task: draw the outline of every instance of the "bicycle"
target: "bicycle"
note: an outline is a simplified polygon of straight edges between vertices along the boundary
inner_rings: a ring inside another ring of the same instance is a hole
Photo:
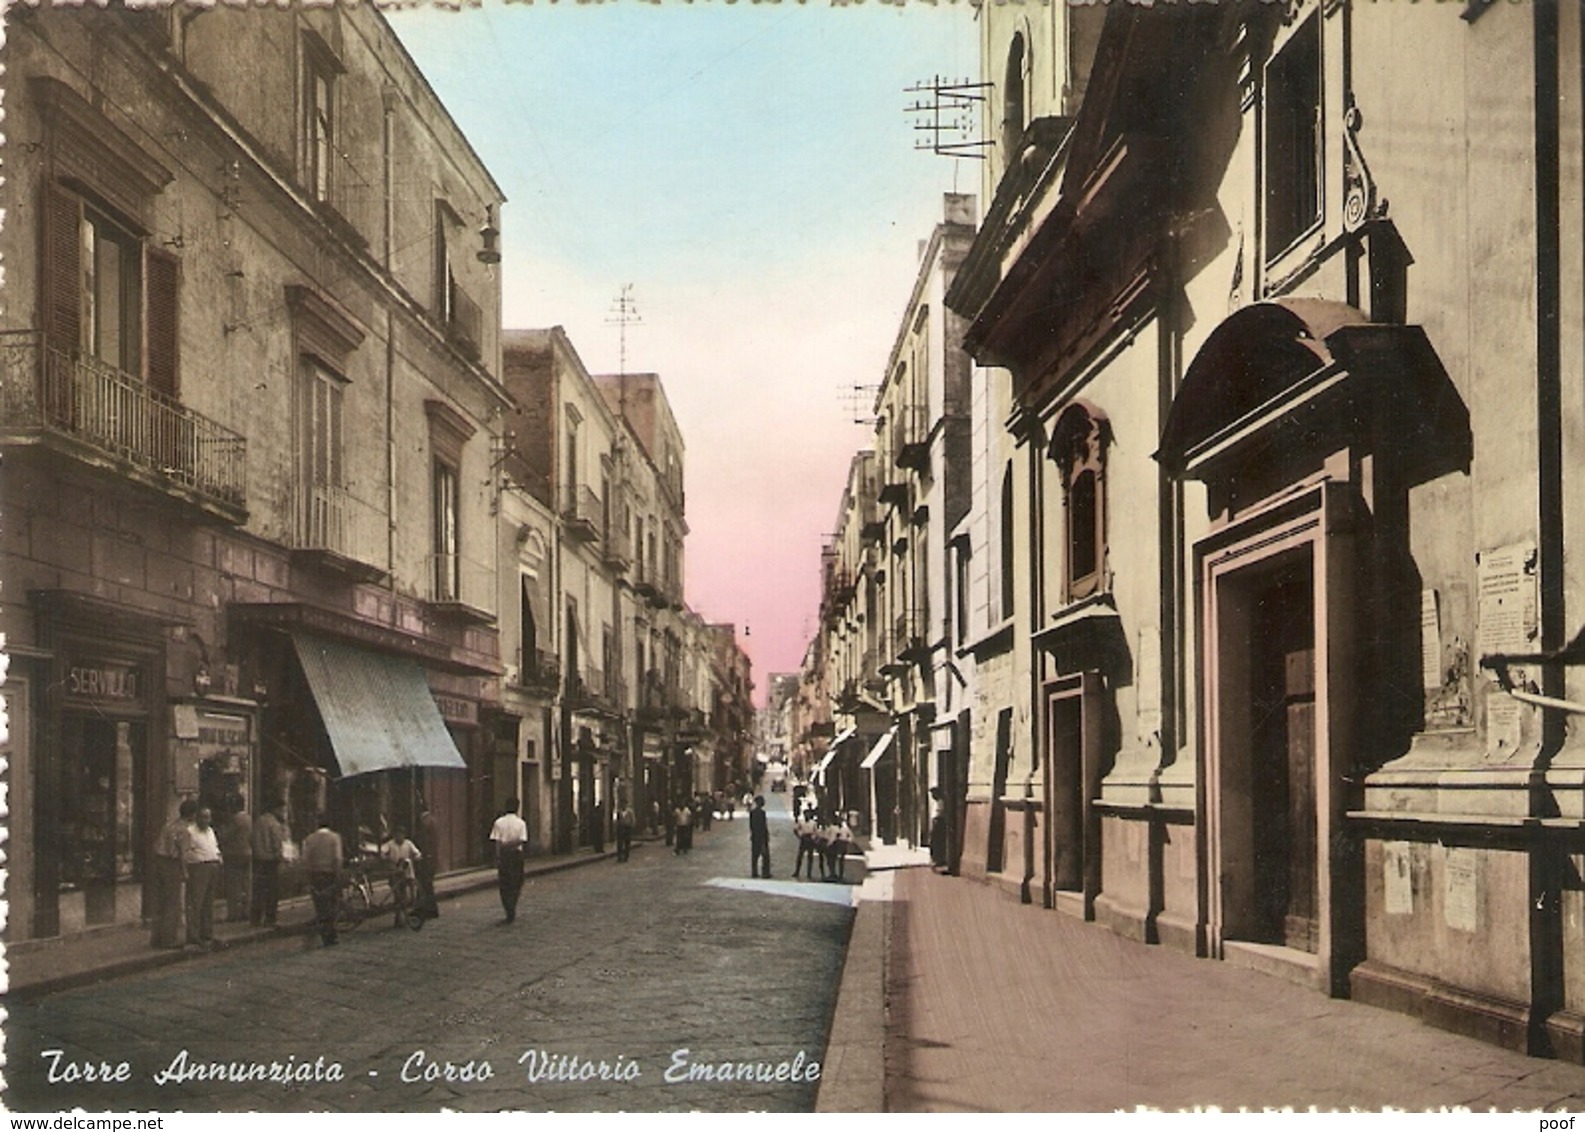
[[[338,931],[352,930],[371,916],[388,910],[394,911],[397,925],[416,931],[422,928],[425,919],[416,909],[417,883],[411,862],[404,861],[391,871],[388,881],[390,897],[386,902],[376,901],[374,880],[369,869],[372,860],[359,859],[351,865],[338,890],[335,911],[335,924]]]
[[[338,932],[349,931],[358,927],[371,911],[374,905],[372,885],[367,872],[362,862],[354,862],[341,881],[336,894],[334,924]]]
[[[389,882],[397,924],[407,926],[410,930],[417,931],[423,927],[425,917],[416,909],[417,895],[417,881],[412,861],[402,859],[393,872]]]

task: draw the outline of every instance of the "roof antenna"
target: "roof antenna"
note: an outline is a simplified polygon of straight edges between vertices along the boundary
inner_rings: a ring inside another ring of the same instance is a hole
[[[634,285],[630,283],[622,286],[618,297],[613,304],[606,322],[619,326],[619,375],[625,376],[627,372],[627,330],[629,325],[641,325],[643,321],[637,310],[632,294]]]

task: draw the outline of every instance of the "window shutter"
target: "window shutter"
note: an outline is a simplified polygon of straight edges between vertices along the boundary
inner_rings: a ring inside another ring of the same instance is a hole
[[[174,398],[178,395],[177,371],[178,353],[178,296],[179,262],[176,257],[163,249],[145,246],[146,338],[147,381],[150,387]]]
[[[45,283],[40,314],[46,338],[52,346],[71,355],[79,354],[82,345],[81,204],[76,196],[50,183],[45,190],[44,215],[44,266]]]

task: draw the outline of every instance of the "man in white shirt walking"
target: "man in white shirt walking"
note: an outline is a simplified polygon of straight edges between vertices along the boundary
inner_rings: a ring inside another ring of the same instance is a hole
[[[495,848],[500,896],[507,924],[515,920],[518,901],[523,883],[524,851],[528,835],[526,823],[517,814],[518,802],[515,797],[506,799],[503,811],[493,825],[490,836]]]

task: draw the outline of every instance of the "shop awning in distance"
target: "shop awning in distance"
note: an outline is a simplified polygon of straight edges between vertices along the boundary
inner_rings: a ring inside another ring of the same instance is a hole
[[[380,771],[413,767],[466,770],[465,764],[443,722],[422,668],[418,664],[304,633],[292,633],[292,639],[333,748],[343,778]]]
[[[851,726],[846,728],[834,738],[827,751],[812,772],[814,776],[821,777],[840,751],[841,746],[856,734],[857,728]]]
[[[860,765],[861,769],[869,770],[874,768],[885,754],[896,736],[898,728],[894,725],[877,740],[870,751]]]

